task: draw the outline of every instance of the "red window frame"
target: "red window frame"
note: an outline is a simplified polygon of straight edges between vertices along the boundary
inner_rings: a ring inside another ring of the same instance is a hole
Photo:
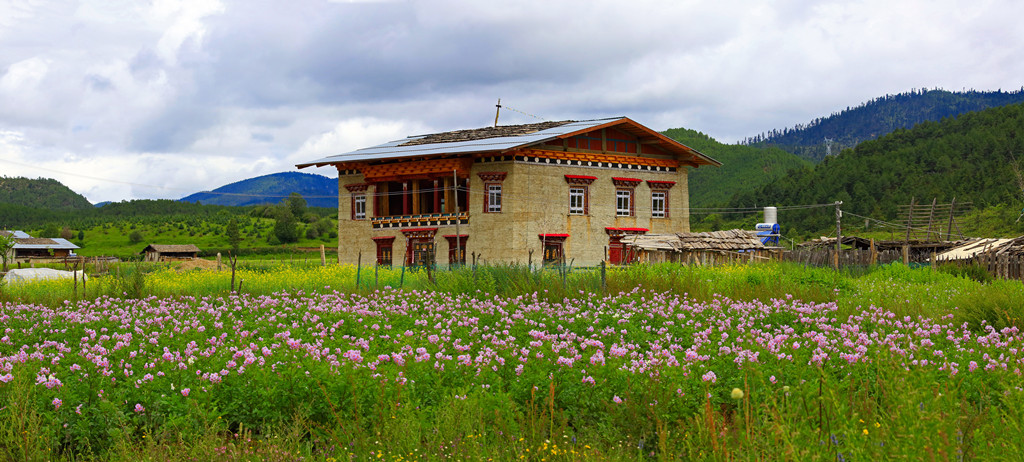
[[[449,259],[449,265],[465,265],[466,261],[466,242],[468,239],[468,234],[463,234],[461,235],[445,235],[444,238],[448,241],[449,249],[448,253]]]
[[[670,218],[670,189],[676,184],[675,181],[666,181],[648,180],[647,183],[651,191],[651,202],[652,218]],[[658,193],[664,193],[664,203],[663,216],[654,216],[654,195]]]
[[[651,204],[652,218],[669,218],[669,191],[665,190],[655,190],[651,192]],[[663,194],[662,206],[661,215],[655,215],[656,211],[654,206],[655,196],[658,194]]]
[[[484,185],[485,196],[484,201],[484,206],[483,213],[501,213],[503,206],[502,200],[503,192],[503,188],[502,183],[494,182],[486,182]],[[496,186],[498,191],[496,195],[497,199],[496,209],[491,209],[491,200],[492,198],[491,187]]]
[[[361,183],[357,184],[352,184],[344,186],[350,193],[350,220],[365,220],[367,216],[367,196],[366,192],[369,187],[369,183]],[[361,197],[363,201],[363,215],[360,219],[356,215],[356,205],[358,197]]]
[[[542,242],[542,265],[562,265],[565,260],[565,250],[564,245],[565,241],[569,236],[569,234],[539,234],[538,236]],[[549,258],[550,255],[554,258]]]
[[[569,185],[569,215],[589,215],[589,186],[583,185]],[[573,192],[574,189],[578,189],[582,190],[582,209],[580,213],[575,213],[572,206]]]
[[[635,215],[635,190],[631,188],[616,188],[615,204],[616,216],[621,217],[630,217]],[[619,205],[620,193],[624,193],[624,197],[628,202],[628,209],[620,209]]]
[[[573,188],[583,188],[583,211],[582,215],[589,215],[589,186],[598,178],[594,176],[578,175],[569,175],[564,175],[565,180],[569,186],[569,208],[568,215],[581,215],[572,211],[572,194],[571,192]]]
[[[366,220],[366,196],[365,192],[360,194],[351,194],[351,220]],[[360,198],[362,203],[362,215],[361,218],[357,212],[357,205],[360,201]]]
[[[501,213],[503,210],[503,182],[507,175],[507,172],[487,171],[489,172],[480,172],[476,175],[482,180],[484,185],[483,206],[483,213]],[[490,186],[498,186],[499,190],[497,196],[498,201],[497,210],[491,210],[491,193]]]
[[[376,257],[377,265],[390,267],[393,263],[393,243],[396,237],[392,236],[383,236],[381,237],[376,237],[372,238],[376,246]]]

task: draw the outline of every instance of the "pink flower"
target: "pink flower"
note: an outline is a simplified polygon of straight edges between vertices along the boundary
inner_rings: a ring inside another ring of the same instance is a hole
[[[613,398],[613,402],[615,402],[616,404],[620,404],[624,401],[621,398],[616,395]]]
[[[61,406],[62,405],[62,401],[58,398],[54,398],[52,402],[55,408],[55,410],[58,410]]]
[[[140,413],[145,411],[145,409],[141,404],[137,403],[136,404],[133,410],[137,413]]]
[[[188,388],[183,388],[181,391],[182,396],[186,397],[189,395],[190,391],[190,389]]]

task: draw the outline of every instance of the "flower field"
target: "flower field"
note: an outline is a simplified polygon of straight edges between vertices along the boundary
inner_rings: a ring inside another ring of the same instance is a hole
[[[1020,292],[995,301],[1003,308],[926,310],[927,305],[944,307],[988,286],[926,270],[892,269],[828,280],[812,270],[790,276],[786,293],[739,297],[779,268],[718,268],[680,278],[694,291],[634,288],[606,294],[567,288],[557,299],[541,291],[519,294],[428,289],[294,290],[261,294],[124,297],[101,296],[51,305],[6,301],[0,309],[0,450],[4,459],[24,460],[80,457],[249,460],[595,460],[862,460],[905,458],[1012,460],[1024,436],[1024,335],[1017,326]],[[709,293],[694,286],[704,280],[733,288]],[[160,275],[152,276],[149,287],[161,287]]]

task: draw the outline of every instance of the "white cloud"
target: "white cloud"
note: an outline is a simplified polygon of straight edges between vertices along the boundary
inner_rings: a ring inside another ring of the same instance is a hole
[[[2,164],[3,175],[47,176],[46,169],[105,179],[132,178],[131,185],[66,175],[58,178],[95,201],[147,197],[176,197],[256,175],[294,169],[295,164],[421,133],[490,125],[497,97],[507,106],[551,120],[625,115],[658,130],[687,126],[729,143],[763,131],[803,123],[881,95],[925,87],[989,90],[1022,87],[1024,28],[1016,26],[1024,4],[1011,0],[983,0],[966,7],[956,0],[856,0],[751,2],[647,1],[565,1],[467,2],[451,0],[377,1],[165,0],[143,3],[127,0],[82,0],[71,6],[56,0],[9,1],[0,5],[0,160],[29,163],[44,170]],[[505,109],[501,123],[527,123],[537,119]]]
[[[328,156],[341,154],[418,134],[423,134],[430,131],[420,123],[397,120],[380,120],[373,118],[355,118],[341,121],[333,129],[328,132],[313,136],[304,143],[295,153],[288,156],[289,160],[295,163],[305,162]]]

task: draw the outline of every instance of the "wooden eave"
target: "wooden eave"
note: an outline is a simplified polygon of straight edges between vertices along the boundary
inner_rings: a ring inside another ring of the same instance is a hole
[[[636,137],[639,145],[657,145],[669,154],[669,156],[652,155],[639,152],[629,156],[637,158],[658,158],[669,157],[681,164],[696,167],[705,165],[720,166],[721,163],[662,134],[641,125],[625,116],[562,134],[553,134],[540,139],[534,139],[514,145],[510,144],[503,148],[492,150],[466,150],[455,152],[439,152],[417,156],[386,157],[348,161],[330,161],[324,160],[303,164],[296,164],[300,167],[334,165],[339,171],[348,170],[359,170],[361,166],[389,163],[413,162],[450,157],[473,157],[503,155],[531,149],[549,149],[548,143],[554,140],[564,140],[591,132],[614,128]],[[586,152],[605,154],[614,154],[603,150]],[[620,155],[624,153],[614,153]]]
[[[674,153],[680,163],[696,168],[702,165],[721,166],[721,163],[656,131],[647,128],[627,117],[623,117],[599,125],[552,137],[524,146],[513,148],[503,151],[503,153],[526,149],[543,144],[555,139],[568,139],[583,134],[610,128],[615,128],[635,136],[640,144],[657,144]],[[641,157],[641,153],[637,153],[636,157]]]

